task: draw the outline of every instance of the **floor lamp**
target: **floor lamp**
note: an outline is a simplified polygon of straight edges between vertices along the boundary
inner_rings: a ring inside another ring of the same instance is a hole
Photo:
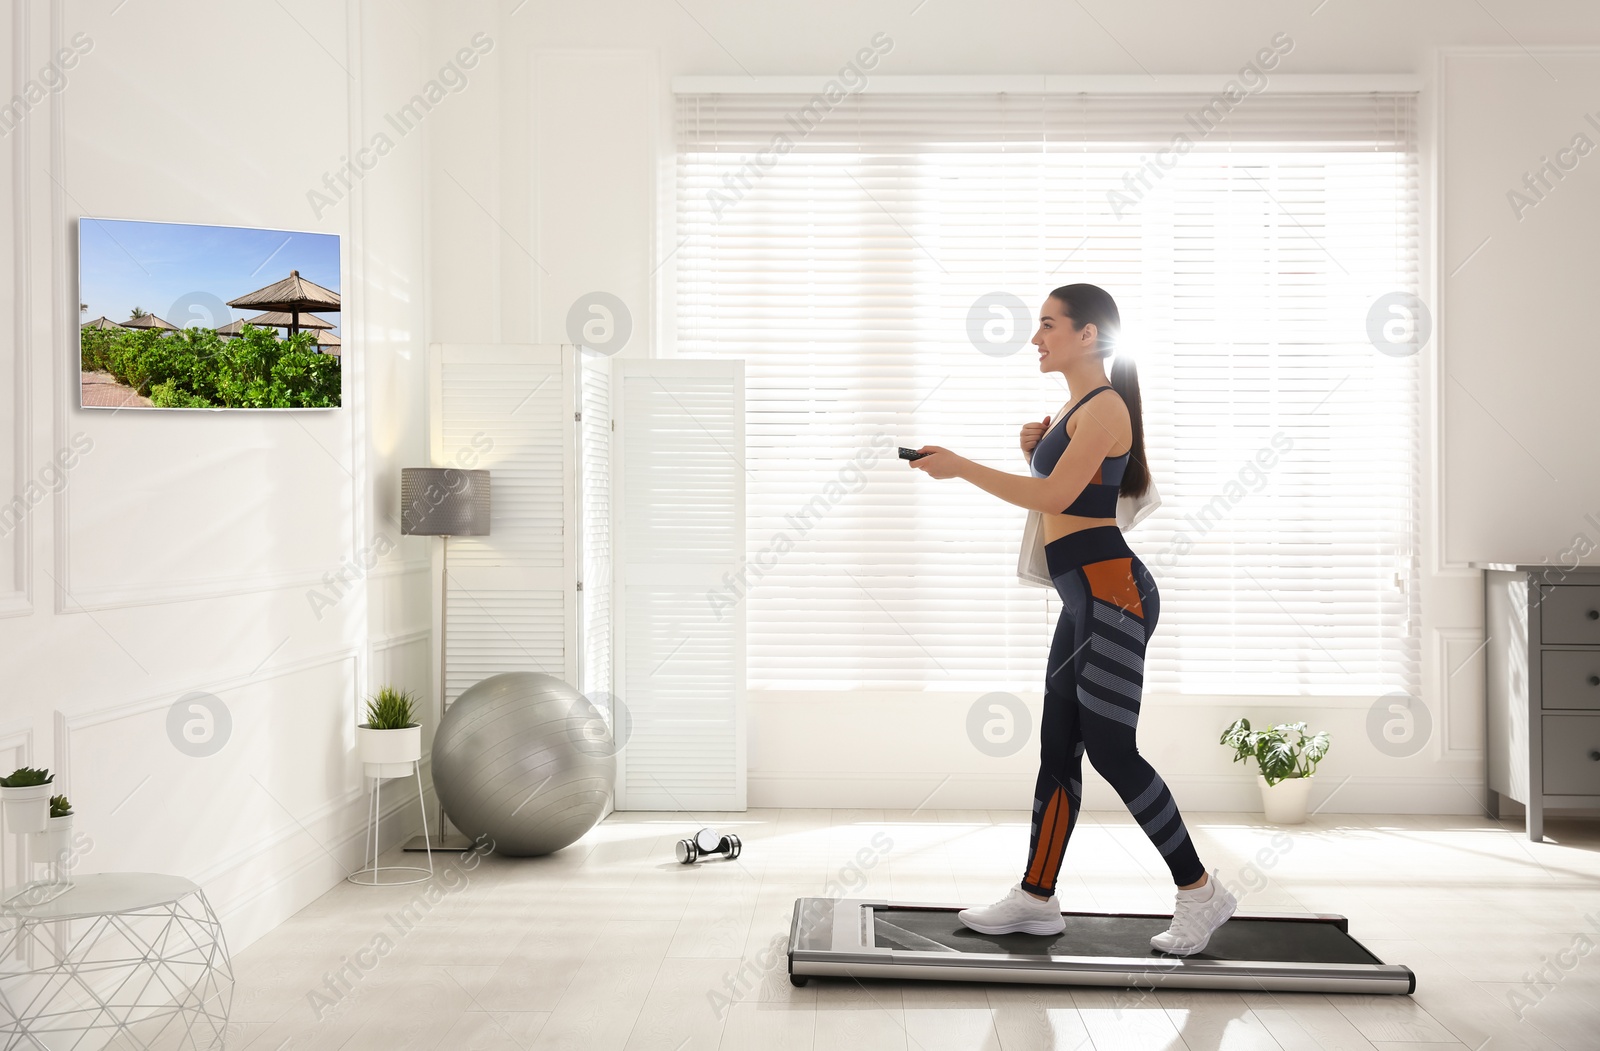
[[[401,534],[443,537],[442,566],[439,698],[437,727],[442,724],[447,702],[448,540],[449,536],[487,536],[490,532],[490,471],[453,468],[403,468],[401,474]],[[425,835],[415,837],[404,846],[405,851],[465,850],[470,845],[463,837],[449,838],[446,834],[447,823],[442,800],[438,800],[439,816],[436,839]]]

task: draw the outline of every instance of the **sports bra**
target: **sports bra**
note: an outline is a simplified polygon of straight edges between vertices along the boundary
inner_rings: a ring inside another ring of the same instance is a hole
[[[1091,518],[1116,518],[1119,489],[1132,452],[1106,459],[1070,506],[1060,513]],[[1046,477],[1051,473],[1070,442],[1065,425],[1076,410],[1099,393],[1114,388],[1103,386],[1087,392],[1036,444],[1029,458],[1030,471],[1034,477]]]

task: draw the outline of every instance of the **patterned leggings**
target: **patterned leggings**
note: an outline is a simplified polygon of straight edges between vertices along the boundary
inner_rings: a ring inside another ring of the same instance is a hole
[[[1081,760],[1086,750],[1095,769],[1112,785],[1169,866],[1176,886],[1197,882],[1205,872],[1168,786],[1137,750],[1136,737],[1146,644],[1159,616],[1159,593],[1146,565],[1129,550],[1117,526],[1087,528],[1049,542],[1044,549],[1050,574],[1063,605],[1050,652],[1041,725],[1041,766],[1036,785],[1028,861],[1021,885],[1025,891],[1051,897],[1081,802]]]

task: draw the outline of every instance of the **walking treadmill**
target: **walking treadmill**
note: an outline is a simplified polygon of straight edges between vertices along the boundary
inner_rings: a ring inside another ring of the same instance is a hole
[[[963,905],[811,897],[796,899],[787,954],[791,983],[803,987],[812,976],[971,981],[1156,988],[1188,988],[1410,995],[1417,987],[1414,973],[1404,965],[1385,964],[1348,934],[1348,920],[1340,915],[1264,913],[1235,915],[1215,931],[1204,952],[1183,958],[1154,951],[1148,939],[1169,927],[1171,915],[1064,912],[1066,928],[1058,935],[987,935],[965,928],[956,915]]]

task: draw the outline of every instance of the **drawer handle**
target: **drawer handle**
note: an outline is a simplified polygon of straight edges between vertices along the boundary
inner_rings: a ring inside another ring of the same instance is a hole
[[[1600,620],[1600,610],[1591,609],[1586,613],[1589,620]]]
[[[1590,675],[1588,681],[1591,686],[1600,686],[1600,675]]]
[[[1600,761],[1600,750],[1591,750],[1589,753],[1589,759],[1596,761]]]

